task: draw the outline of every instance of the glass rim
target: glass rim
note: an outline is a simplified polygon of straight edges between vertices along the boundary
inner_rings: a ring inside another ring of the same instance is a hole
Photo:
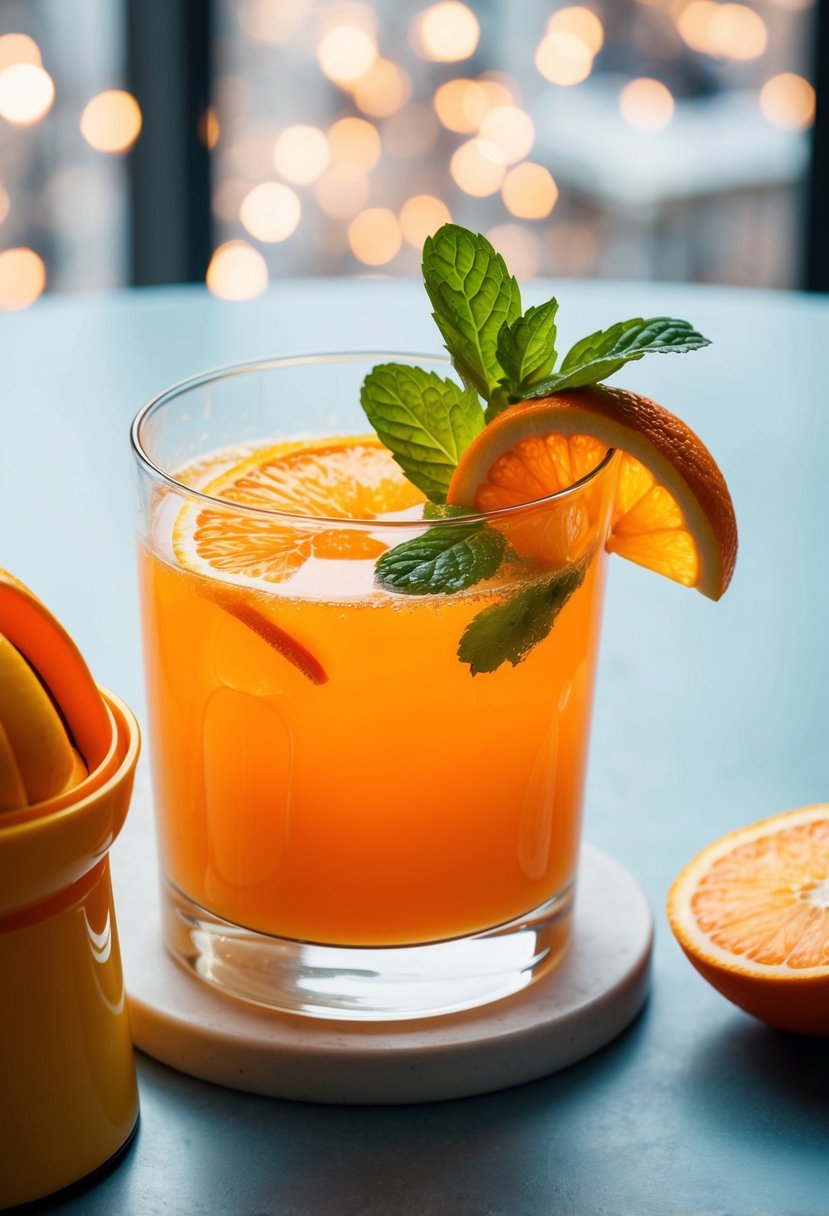
[[[175,382],[150,399],[139,409],[130,426],[130,446],[139,469],[156,482],[183,497],[202,506],[245,517],[277,519],[295,526],[334,529],[383,530],[388,529],[409,530],[421,524],[430,527],[457,526],[460,516],[432,520],[395,519],[391,520],[317,516],[232,502],[203,492],[178,480],[162,468],[151,458],[142,441],[141,430],[154,414],[172,401],[206,385],[238,376],[278,368],[319,364],[396,361],[417,364],[423,362],[453,368],[448,355],[419,352],[342,350],[323,352],[312,351],[270,356],[218,365]],[[462,517],[464,523],[484,522],[512,517],[576,495],[608,466],[616,454],[617,449],[610,447],[599,463],[585,475],[554,493],[522,503],[487,511],[470,512]]]

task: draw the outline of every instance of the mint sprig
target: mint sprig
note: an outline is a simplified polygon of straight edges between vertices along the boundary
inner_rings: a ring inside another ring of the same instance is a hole
[[[361,390],[361,403],[368,419],[383,443],[392,453],[409,480],[435,502],[444,502],[453,472],[462,453],[484,426],[483,410],[474,391],[460,388],[456,383],[415,366],[392,363],[375,366],[364,381]]]
[[[360,398],[368,419],[408,477],[435,504],[445,503],[454,470],[467,447],[491,419],[521,401],[600,383],[647,353],[680,353],[700,349],[710,343],[686,321],[670,318],[631,318],[589,335],[570,347],[557,369],[557,299],[522,310],[520,288],[501,257],[485,237],[449,223],[424,242],[423,277],[435,320],[462,386],[419,368],[393,362],[376,367],[365,380]],[[479,524],[435,529],[386,552],[375,567],[380,584],[406,594],[452,594],[493,576],[508,550],[498,532]],[[495,670],[505,662],[517,664],[549,631],[567,599],[582,582],[588,565],[584,562],[532,583],[514,595],[480,612],[467,627],[457,652],[473,674]],[[434,513],[454,509],[427,505],[423,518],[435,518]]]
[[[475,390],[488,402],[498,388],[504,373],[497,356],[498,336],[503,325],[510,325],[521,316],[521,298],[517,281],[509,273],[503,258],[485,237],[448,223],[424,242],[422,264],[424,284],[433,308],[433,317],[443,337],[454,366],[464,383]]]
[[[552,576],[533,582],[505,600],[484,609],[473,618],[462,635],[457,653],[460,660],[468,664],[472,675],[494,672],[506,662],[515,666],[524,659],[531,649],[548,636],[559,614],[574,592],[582,585],[589,564],[585,559],[559,570]]]
[[[563,390],[593,385],[605,380],[629,362],[641,359],[646,353],[683,353],[709,346],[710,342],[685,321],[666,317],[646,319],[636,318],[618,323],[605,330],[599,331],[577,342],[566,354],[557,373],[536,381],[525,395],[531,397],[546,396]]]
[[[500,565],[506,546],[503,534],[480,523],[479,522],[430,528],[427,532],[387,551],[376,563],[376,579],[382,586],[408,595],[449,594],[463,590],[491,577]]]

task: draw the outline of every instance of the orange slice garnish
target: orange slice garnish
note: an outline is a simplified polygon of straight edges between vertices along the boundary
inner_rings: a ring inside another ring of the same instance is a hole
[[[815,1035],[829,1035],[829,805],[817,805],[777,815],[729,834],[708,846],[683,869],[670,890],[667,909],[671,927],[683,950],[700,973],[729,1000],[769,1024],[786,1030]]]
[[[594,469],[611,447],[620,451],[620,460],[608,550],[716,599],[724,593],[733,573],[737,548],[737,531],[732,502],[723,475],[701,440],[678,418],[649,399],[621,390],[596,385],[510,406],[477,436],[460,460],[449,488],[447,502],[485,512],[535,501],[567,488]],[[579,518],[572,509],[562,517],[571,536],[579,531]],[[521,552],[520,536],[510,535],[511,544]]]
[[[288,580],[311,556],[326,559],[375,559],[387,548],[364,528],[314,527],[314,519],[369,520],[405,510],[423,501],[423,494],[407,481],[399,466],[374,435],[276,445],[255,452],[201,487],[201,493],[234,505],[306,517],[307,521],[283,519],[188,504],[180,512],[173,529],[173,545],[178,562],[187,569],[222,581],[265,590]]]

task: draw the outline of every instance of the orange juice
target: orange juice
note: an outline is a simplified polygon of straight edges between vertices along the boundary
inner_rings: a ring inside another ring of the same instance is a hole
[[[162,867],[169,883],[194,904],[235,925],[280,938],[345,946],[383,946],[434,942],[473,934],[514,920],[568,894],[575,875],[604,576],[603,539],[607,528],[615,471],[611,463],[594,475],[583,547],[586,572],[545,638],[520,662],[476,675],[458,657],[459,640],[475,616],[515,594],[530,575],[518,562],[478,585],[449,595],[406,595],[376,585],[375,558],[402,538],[400,516],[413,517],[409,531],[423,528],[419,507],[377,516],[376,527],[357,544],[343,519],[341,544],[295,516],[283,523],[303,561],[271,584],[217,561],[216,571],[183,560],[170,539],[189,508],[172,494],[154,510],[139,553],[149,717]],[[210,458],[213,470],[239,461],[238,451]],[[315,664],[290,661],[279,638]],[[205,532],[202,515],[191,526]]]

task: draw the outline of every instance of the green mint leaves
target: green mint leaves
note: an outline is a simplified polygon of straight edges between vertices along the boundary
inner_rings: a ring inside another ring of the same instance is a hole
[[[375,367],[366,378],[361,389],[361,403],[368,419],[382,442],[392,453],[409,480],[435,502],[443,502],[454,470],[462,453],[484,426],[484,414],[475,392],[417,367],[403,364],[383,364]]]
[[[432,527],[426,532],[387,551],[376,563],[376,579],[382,586],[408,595],[449,594],[465,589],[491,577],[500,565],[506,547],[503,534],[479,523],[473,523]]]
[[[361,401],[366,417],[409,479],[428,496],[424,520],[451,518],[464,512],[445,503],[455,468],[465,451],[488,422],[518,402],[601,383],[629,363],[649,353],[679,353],[700,349],[710,343],[686,321],[663,317],[622,321],[577,341],[558,364],[556,298],[523,310],[519,285],[486,237],[449,223],[424,242],[423,275],[434,318],[461,384],[408,364],[386,363],[373,368],[362,385]],[[381,586],[405,595],[453,594],[492,578],[506,557],[521,562],[496,528],[461,520],[434,528],[386,552],[377,562],[376,577]],[[549,633],[561,609],[586,576],[586,559],[541,578],[529,560],[522,589],[476,614],[461,638],[458,655],[474,675],[495,670],[504,663],[517,664]]]
[[[710,345],[687,321],[670,318],[631,318],[589,335],[573,345],[556,369],[558,354],[556,348],[558,302],[555,298],[523,310],[519,285],[486,237],[449,223],[425,241],[423,252],[423,278],[435,319],[455,369],[465,388],[409,365],[390,363],[374,368],[364,383],[361,399],[367,417],[412,482],[434,502],[444,502],[454,468],[468,445],[486,424],[512,404],[602,382],[630,362],[650,353],[683,353]]]
[[[531,397],[546,396],[563,390],[596,384],[608,378],[628,362],[640,359],[647,353],[683,353],[704,347],[711,344],[686,321],[661,317],[648,319],[636,318],[618,323],[603,331],[599,331],[583,339],[572,347],[562,361],[559,371],[552,375],[547,372],[532,385],[527,386],[529,390],[525,395]]]
[[[479,612],[468,625],[461,638],[457,653],[460,660],[468,664],[472,675],[492,672],[509,661],[514,667],[525,658],[529,651],[549,634],[560,612],[570,597],[582,585],[589,564],[583,560],[558,571],[552,576],[533,582],[509,598]]]
[[[489,401],[497,389],[503,375],[497,353],[498,336],[503,325],[510,325],[521,316],[521,298],[517,281],[509,274],[504,261],[486,238],[455,225],[447,224],[424,243],[422,266],[425,287],[433,308],[433,315],[457,371],[464,383]]]

